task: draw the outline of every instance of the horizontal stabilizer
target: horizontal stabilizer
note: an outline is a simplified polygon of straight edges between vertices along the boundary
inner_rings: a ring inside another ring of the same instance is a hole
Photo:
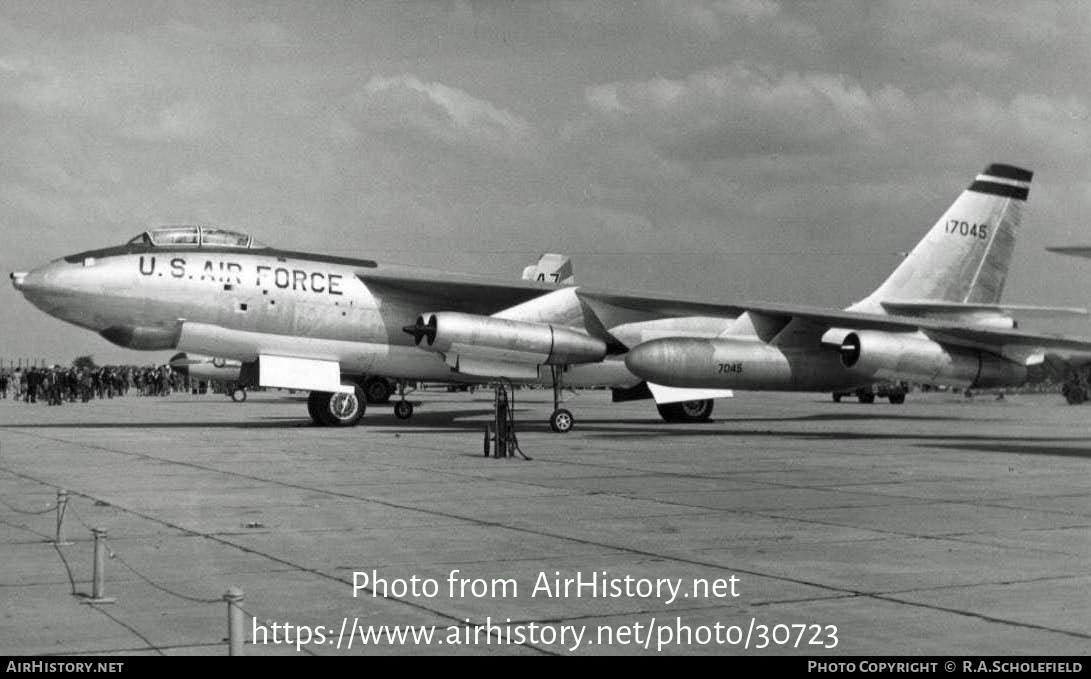
[[[698,400],[725,398],[733,397],[733,391],[720,389],[684,388],[669,387],[648,382],[647,384],[657,404],[666,404]]]
[[[1087,258],[1091,258],[1091,246],[1061,246],[1057,247],[1047,247],[1046,250],[1050,252],[1071,256]]]
[[[986,312],[1007,314],[1028,317],[1070,315],[1088,315],[1088,310],[1084,308],[1068,307],[1057,307],[1011,304],[984,304],[949,302],[922,300],[881,301],[882,308],[892,313],[910,315],[977,313]]]

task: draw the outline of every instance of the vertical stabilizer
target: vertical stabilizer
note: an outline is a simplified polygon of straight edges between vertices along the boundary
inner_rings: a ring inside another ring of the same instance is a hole
[[[575,282],[572,264],[569,257],[559,254],[548,253],[542,255],[537,263],[525,267],[521,277],[525,280],[571,285]]]
[[[1028,197],[1033,172],[1006,164],[993,164],[988,166],[954,202],[884,283],[869,297],[849,308],[853,310],[881,313],[883,302],[942,302],[964,304],[997,304],[1001,296],[1010,264],[1023,207]]]

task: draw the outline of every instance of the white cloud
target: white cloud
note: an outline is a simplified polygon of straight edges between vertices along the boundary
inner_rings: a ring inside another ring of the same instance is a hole
[[[197,196],[214,193],[222,190],[225,182],[219,177],[204,169],[200,169],[188,173],[176,180],[170,187],[170,191],[185,196]]]
[[[936,45],[933,49],[935,56],[947,65],[957,68],[995,69],[1007,66],[1011,61],[1011,54],[1008,50],[987,48],[971,45],[959,39],[949,38]]]
[[[163,107],[150,119],[133,125],[128,131],[131,136],[148,141],[193,140],[207,134],[211,128],[209,112],[205,106],[193,100],[186,100]]]
[[[885,146],[904,146],[916,154],[921,144],[939,149],[948,144],[989,154],[997,147],[1035,148],[1066,155],[1087,153],[1088,105],[1076,95],[1066,98],[1021,93],[1007,100],[988,96],[965,86],[911,93],[889,84],[869,89],[843,74],[801,73],[738,63],[699,71],[684,78],[615,82],[592,86],[585,91],[585,103],[594,116],[600,137],[604,128],[631,139],[642,139],[666,155],[684,160],[712,160],[774,154],[861,153]]]
[[[468,145],[508,154],[517,154],[526,150],[535,143],[535,133],[529,122],[518,115],[495,106],[462,90],[436,82],[426,82],[413,75],[405,74],[393,77],[375,76],[368,81],[358,99],[363,111],[362,126],[387,130],[396,129],[407,129],[422,133],[431,139],[449,145]]]
[[[815,151],[848,141],[855,144],[876,142],[881,139],[881,112],[870,94],[844,75],[781,73],[737,63],[698,72],[682,79],[658,79],[603,84],[588,88],[584,97],[591,110],[621,125],[633,125],[675,155],[706,159],[763,152]]]
[[[734,31],[760,31],[798,40],[813,40],[820,36],[815,28],[785,12],[780,3],[775,0],[705,0],[694,2],[678,2],[674,0],[652,0],[656,9],[665,15],[670,22],[710,38],[719,39]]]

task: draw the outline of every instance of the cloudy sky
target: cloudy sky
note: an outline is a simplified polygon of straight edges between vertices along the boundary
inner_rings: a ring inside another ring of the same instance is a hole
[[[1022,165],[1037,172],[1005,298],[1012,301],[1078,305],[1091,304],[1091,263],[1045,254],[1042,245],[1091,241],[1091,2],[778,2],[774,0],[432,3],[416,2],[6,2],[0,6],[0,260],[4,271],[27,269],[67,253],[120,242],[156,224],[201,222],[233,227],[285,248],[349,254],[511,278],[544,250],[570,253],[581,283],[723,301],[762,300],[843,306],[876,287],[978,171],[995,160]],[[101,361],[149,359],[41,314],[7,285],[0,294],[0,357],[34,356],[60,363],[87,352]],[[1091,321],[1073,329],[1091,335]]]

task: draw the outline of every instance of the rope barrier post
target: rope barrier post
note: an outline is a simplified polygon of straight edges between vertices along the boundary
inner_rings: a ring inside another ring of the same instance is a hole
[[[64,546],[74,544],[66,539],[64,525],[64,520],[67,508],[68,496],[67,490],[63,489],[59,489],[57,493],[56,510],[56,531],[55,544],[59,546]]]
[[[94,557],[93,580],[92,597],[84,602],[91,604],[107,604],[116,602],[115,598],[104,597],[104,576],[107,530],[93,527],[94,543]]]
[[[229,656],[244,656],[244,626],[243,619],[244,613],[241,607],[244,596],[243,590],[236,587],[230,587],[222,597],[227,603]]]

